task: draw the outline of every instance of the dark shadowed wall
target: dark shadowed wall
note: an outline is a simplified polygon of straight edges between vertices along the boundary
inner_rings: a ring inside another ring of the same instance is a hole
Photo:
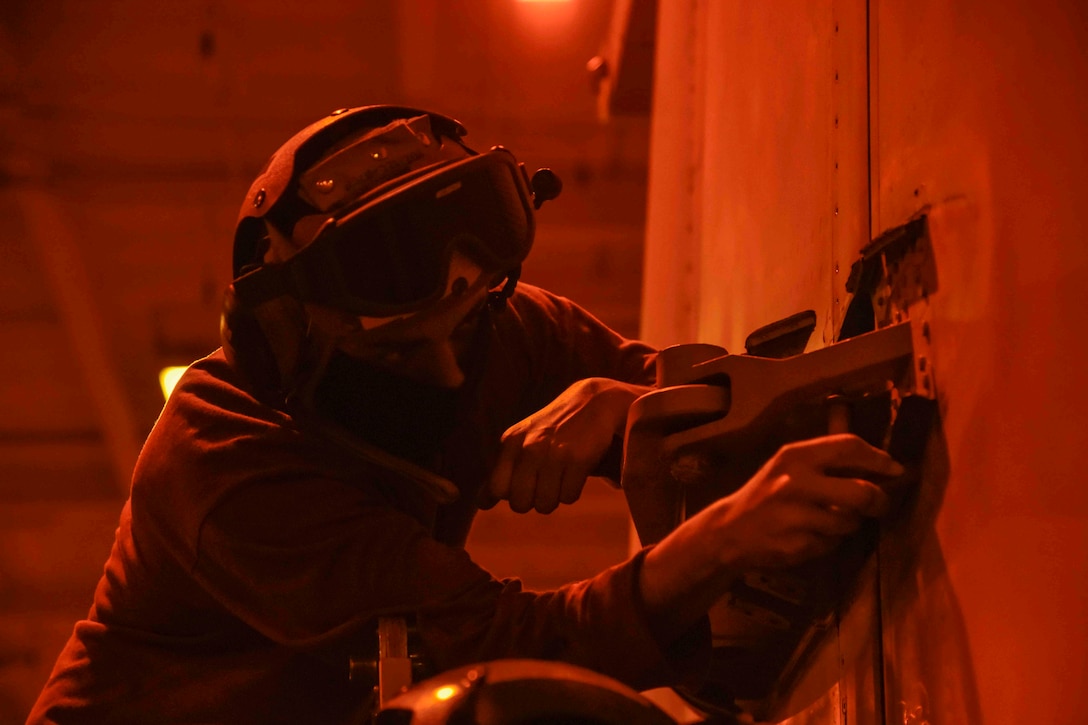
[[[509,0],[401,0],[391,2],[213,0],[185,3],[150,3],[133,0],[11,0],[0,5],[0,479],[0,722],[21,722],[76,619],[84,616],[111,542],[135,456],[162,403],[157,371],[165,365],[185,364],[217,348],[220,294],[228,282],[234,218],[250,181],[272,151],[301,127],[339,107],[377,103],[413,104],[458,116],[470,130],[467,142],[481,148],[503,143],[531,168],[551,165],[567,183],[564,194],[541,213],[538,241],[524,277],[583,302],[623,332],[637,332],[648,131],[647,118],[617,118],[602,126],[585,67],[607,35],[612,9],[610,0],[535,5]],[[503,506],[483,518],[472,543],[481,561],[503,576],[523,572],[531,585],[544,586],[582,577],[626,555],[626,526],[622,497],[595,483],[582,505],[551,517],[515,517]]]

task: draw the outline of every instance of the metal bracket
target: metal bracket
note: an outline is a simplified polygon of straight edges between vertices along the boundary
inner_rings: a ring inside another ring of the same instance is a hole
[[[384,707],[386,703],[411,686],[413,682],[429,675],[428,669],[419,651],[418,643],[415,639],[415,630],[405,617],[378,617],[376,630],[377,652],[371,651],[369,655],[353,656],[349,659],[349,679],[373,690],[376,697],[375,712]]]

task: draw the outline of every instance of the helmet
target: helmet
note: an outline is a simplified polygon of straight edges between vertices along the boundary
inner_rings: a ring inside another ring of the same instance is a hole
[[[265,220],[281,228],[293,223],[292,218],[306,214],[297,190],[298,178],[339,142],[368,130],[384,126],[396,120],[426,115],[431,122],[436,135],[458,141],[467,133],[463,126],[454,119],[416,109],[397,106],[367,106],[358,108],[340,109],[302,129],[274,152],[251,185],[241,206],[236,225],[233,253],[233,278],[238,279],[248,267],[261,264],[263,253],[259,246],[267,236]]]
[[[479,154],[461,142],[466,130],[458,121],[441,114],[400,106],[371,106],[338,110],[300,131],[274,153],[249,189],[239,214],[233,248],[233,280],[225,296],[220,335],[228,358],[257,397],[280,408],[292,393],[321,373],[321,353],[312,350],[313,332],[305,305],[313,304],[363,318],[385,318],[414,313],[445,295],[450,264],[457,252],[494,277],[495,287],[505,279],[500,298],[510,295],[534,239],[534,209],[559,193],[558,180],[547,170],[538,171],[532,182],[511,153],[500,146]]]
[[[524,659],[504,659],[458,668],[419,683],[387,702],[375,719],[376,725],[478,725],[675,725],[676,721],[639,693],[615,680],[596,672],[566,663]]]

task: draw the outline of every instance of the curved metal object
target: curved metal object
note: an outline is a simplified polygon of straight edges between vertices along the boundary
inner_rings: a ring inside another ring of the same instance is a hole
[[[447,724],[500,725],[535,722],[557,723],[564,722],[610,725],[677,725],[674,720],[633,689],[600,673],[561,662],[521,659],[508,659],[475,664],[449,671],[418,684],[387,703],[375,719],[377,725],[432,725]]]
[[[783,443],[827,432],[826,400],[833,395],[852,402],[887,393],[889,387],[913,392],[913,345],[910,321],[852,338],[810,353],[779,359],[726,354],[710,359],[702,359],[709,346],[699,345],[689,356],[686,345],[664,351],[658,389],[635,401],[628,414],[623,472],[621,482],[642,544],[657,542],[680,522],[687,498],[672,472],[714,467],[712,486],[718,499],[746,480]]]
[[[784,444],[845,429],[895,453],[907,428],[918,439],[918,420],[928,414],[932,388],[919,383],[916,342],[922,338],[909,320],[811,352],[781,359],[725,354],[707,359],[707,346],[666,350],[659,372],[660,388],[635,401],[629,412],[621,483],[642,545],[659,542],[685,519],[739,488]],[[690,696],[701,705],[768,698],[786,674],[799,666],[807,644],[830,625],[837,605],[849,592],[875,545],[876,526],[865,526],[832,555],[785,572],[752,572],[742,577],[710,611],[715,658],[710,688]]]

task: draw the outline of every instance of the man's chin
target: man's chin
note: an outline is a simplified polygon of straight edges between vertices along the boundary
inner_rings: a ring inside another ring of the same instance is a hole
[[[315,393],[315,406],[318,412],[364,440],[390,453],[426,467],[431,467],[457,422],[460,387],[439,386],[411,379],[396,371],[339,352],[334,354]]]

